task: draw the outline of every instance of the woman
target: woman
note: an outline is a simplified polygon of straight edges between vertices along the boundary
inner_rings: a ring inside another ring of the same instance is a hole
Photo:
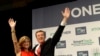
[[[9,24],[11,28],[11,32],[12,38],[13,43],[16,56],[35,56],[33,52],[32,52],[30,48],[31,46],[31,41],[29,37],[27,36],[23,36],[19,39],[19,43],[16,36],[15,25],[16,27],[16,21],[13,20],[13,18],[10,18],[8,21]]]

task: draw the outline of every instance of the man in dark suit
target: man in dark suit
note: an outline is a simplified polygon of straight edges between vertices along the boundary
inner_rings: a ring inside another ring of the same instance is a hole
[[[52,38],[49,38],[46,42],[45,40],[46,36],[46,32],[42,30],[40,30],[35,33],[36,37],[37,40],[39,44],[38,44],[33,48],[33,52],[34,51],[36,56],[54,56],[54,49],[56,45],[59,41],[63,31],[68,20],[70,15],[70,11],[69,8],[65,8],[65,9],[66,10],[62,11],[62,15],[63,17],[62,21],[57,30]]]

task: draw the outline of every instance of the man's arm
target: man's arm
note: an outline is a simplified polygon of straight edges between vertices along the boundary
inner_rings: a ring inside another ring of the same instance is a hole
[[[59,26],[54,35],[52,39],[52,44],[51,42],[52,46],[55,46],[60,39],[61,36],[66,24],[68,20],[70,15],[70,12],[69,8],[65,8],[64,13],[62,10],[62,14],[63,18],[60,25]]]

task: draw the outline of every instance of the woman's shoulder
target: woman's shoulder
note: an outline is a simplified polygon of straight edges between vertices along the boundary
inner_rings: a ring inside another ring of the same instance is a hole
[[[21,56],[21,51],[17,53],[16,52],[16,56]]]

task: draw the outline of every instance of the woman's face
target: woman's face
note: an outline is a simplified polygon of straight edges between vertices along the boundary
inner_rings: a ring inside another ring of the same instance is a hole
[[[29,49],[29,48],[31,44],[29,39],[25,39],[25,40],[22,45],[23,48],[28,49]]]

